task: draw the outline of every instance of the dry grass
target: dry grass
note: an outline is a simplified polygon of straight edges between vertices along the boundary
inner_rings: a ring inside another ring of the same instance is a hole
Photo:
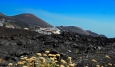
[[[0,59],[0,63],[5,62],[5,59],[1,58]]]
[[[11,67],[77,67],[77,65],[76,64],[72,62],[72,57],[67,57],[69,58],[65,60],[68,60],[66,61],[63,59],[60,58],[60,54],[52,54],[48,53],[51,51],[45,51],[45,53],[36,53],[36,55],[31,57],[29,57],[25,56],[20,58],[20,62],[19,60],[16,64],[12,63],[9,63],[8,66]],[[109,67],[107,66],[111,67],[115,66],[115,64],[109,63],[109,62],[104,65],[101,65],[97,63],[100,62],[96,59],[93,58],[91,59],[92,67]],[[105,59],[110,59],[111,57],[109,55],[105,55]],[[5,60],[1,59],[0,58],[0,62],[3,62]],[[84,65],[84,67],[90,67],[88,65]]]
[[[68,62],[63,59],[60,59],[59,61],[60,55],[61,54],[49,54],[49,51],[45,51],[45,53],[36,53],[36,55],[31,57],[26,57],[28,56],[22,57],[20,58],[20,62],[19,60],[16,64],[10,63],[7,65],[10,67],[16,66],[23,67],[75,67],[76,65],[76,64],[72,62],[72,58],[70,57],[68,57],[67,61],[68,59]]]

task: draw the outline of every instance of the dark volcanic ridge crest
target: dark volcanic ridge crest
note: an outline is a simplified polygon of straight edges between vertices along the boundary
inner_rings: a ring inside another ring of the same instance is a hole
[[[1,12],[0,12],[0,16],[6,16]]]
[[[90,35],[94,37],[107,37],[105,35],[99,34],[98,34],[89,30],[83,30],[82,28],[74,26],[57,26],[57,28],[58,28],[63,31],[63,30],[68,31],[74,33],[76,33],[84,35]]]
[[[2,18],[10,20],[15,21],[15,24],[21,27],[22,27],[20,24],[24,25],[23,24],[23,23],[26,24],[25,28],[26,26],[27,28],[27,24],[29,28],[37,26],[46,27],[53,27],[53,26],[41,19],[33,14],[29,13],[17,14],[19,15],[11,16],[5,16],[4,14],[0,13],[0,19],[2,19]],[[16,21],[20,21],[20,23],[18,22]]]
[[[12,17],[20,20],[31,24],[37,25],[43,27],[54,27],[52,26],[43,20],[39,18],[33,14],[27,13],[23,13],[25,14],[20,14],[13,16]]]
[[[2,13],[0,13],[0,19],[4,18],[4,19],[8,20],[5,22],[8,22],[13,25],[17,27],[26,28],[26,27],[29,28],[34,29],[36,26],[47,27],[45,28],[50,27],[54,27],[52,25],[46,22],[33,14],[29,13],[17,14],[19,15],[11,16],[7,16]],[[74,26],[57,26],[57,29],[58,27],[61,31],[65,31],[63,30],[68,31],[74,33],[78,33],[84,35],[90,35],[96,37],[107,37],[105,35],[101,35],[96,33],[89,30],[83,30],[82,28]]]

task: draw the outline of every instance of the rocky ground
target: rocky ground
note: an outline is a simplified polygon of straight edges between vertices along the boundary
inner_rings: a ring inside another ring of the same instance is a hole
[[[37,34],[39,33],[24,30],[16,29],[9,29],[1,27],[0,28],[0,66],[7,66],[8,63],[11,62],[15,63],[20,60],[19,59],[20,57],[25,55],[30,56],[35,55],[35,53],[40,52],[42,53],[43,52],[46,50],[50,50],[50,53],[60,53],[62,58],[66,60],[68,56],[71,56],[75,64],[76,62],[77,66],[78,67],[84,67],[84,65],[89,65],[87,66],[92,67],[92,63],[94,65],[98,64],[100,65],[107,66],[108,63],[111,63],[113,67],[115,67],[114,65],[115,63],[115,38],[110,38],[110,39],[102,37],[98,37],[86,36],[77,34],[73,34],[69,32],[62,32],[62,34],[58,35],[47,35]],[[92,59],[96,60],[98,62],[94,63],[92,62]],[[105,57],[108,56],[109,56],[109,58]]]

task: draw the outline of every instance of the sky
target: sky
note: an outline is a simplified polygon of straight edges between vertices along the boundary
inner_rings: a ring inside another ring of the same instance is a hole
[[[110,38],[115,37],[115,0],[0,0],[0,12],[4,13],[6,15],[11,16],[23,13],[30,13],[34,14],[38,17],[42,19],[50,24],[54,26],[75,26],[80,27],[85,30],[90,30],[99,34],[103,34]]]

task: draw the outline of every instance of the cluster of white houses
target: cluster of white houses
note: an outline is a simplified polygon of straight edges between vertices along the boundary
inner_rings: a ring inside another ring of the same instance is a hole
[[[55,34],[60,34],[60,30],[58,28],[54,27],[42,27],[39,26],[35,27],[33,31],[35,31],[39,33],[48,35]],[[3,26],[5,22],[5,19],[0,19],[0,26]],[[12,28],[12,29],[16,28],[12,25],[11,24],[4,26],[7,28]],[[29,28],[22,28],[25,30],[29,30]]]
[[[55,34],[60,34],[60,30],[58,28],[54,27],[53,28],[51,27],[44,28],[39,26],[38,25],[35,29],[36,32],[48,35]]]

